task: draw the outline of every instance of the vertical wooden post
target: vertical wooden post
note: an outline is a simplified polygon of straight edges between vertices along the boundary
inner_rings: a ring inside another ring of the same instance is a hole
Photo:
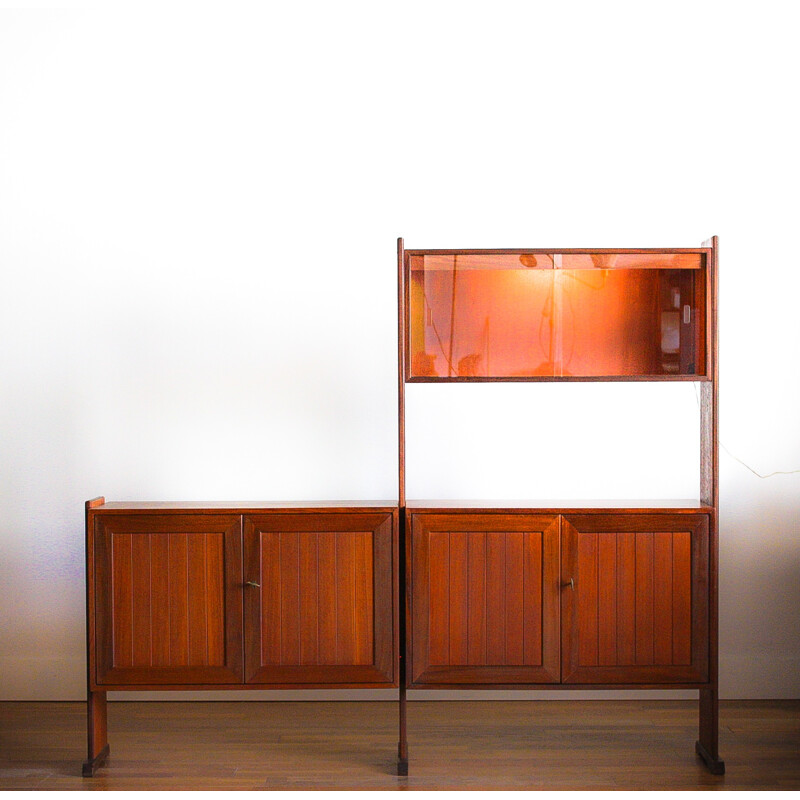
[[[405,578],[406,570],[405,535],[406,519],[405,508],[401,507],[399,515],[399,528],[401,532],[400,563],[400,626],[399,699],[399,734],[397,772],[398,776],[408,776],[408,771],[407,711],[406,707],[407,657],[406,632],[406,601]]]
[[[718,421],[719,376],[718,357],[718,237],[714,236],[702,245],[712,249],[707,265],[706,318],[709,333],[707,359],[709,380],[701,383],[701,448],[700,499],[705,505],[712,506],[714,510],[709,528],[709,686],[699,691],[699,738],[694,748],[712,774],[725,774],[725,763],[719,758],[718,745],[719,720],[718,715],[718,555],[719,495],[719,444]]]
[[[85,503],[85,513],[86,591],[87,673],[87,717],[88,739],[88,757],[82,768],[82,777],[93,777],[96,771],[107,759],[110,751],[107,739],[107,695],[105,691],[93,690],[93,675],[95,635],[94,614],[94,590],[93,577],[94,571],[93,540],[89,517],[90,510],[104,504],[106,498],[98,497]]]
[[[398,452],[399,456],[398,467],[398,496],[401,515],[406,506],[405,480],[405,395],[406,329],[406,321],[405,251],[403,238],[398,238],[397,245],[398,273]]]
[[[397,245],[398,279],[398,487],[399,521],[398,527],[399,545],[399,713],[399,732],[397,773],[400,777],[408,775],[408,755],[406,701],[406,665],[407,661],[406,630],[407,607],[406,592],[406,513],[405,474],[405,387],[406,337],[405,322],[406,312],[405,261],[404,240],[398,237]]]
[[[83,764],[82,773],[83,777],[93,777],[97,769],[104,764],[108,757],[110,750],[107,738],[107,692],[95,691],[89,691],[87,704],[88,718],[88,760]]]

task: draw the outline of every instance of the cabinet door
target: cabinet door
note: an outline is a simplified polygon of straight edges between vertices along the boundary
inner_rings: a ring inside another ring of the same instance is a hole
[[[393,684],[396,680],[393,655],[393,598],[392,515],[385,513],[316,513],[270,514],[244,518],[245,573],[245,681],[255,684],[312,685]]]
[[[205,684],[242,683],[241,517],[233,515],[176,514],[172,515],[96,515],[94,541],[96,632],[96,679],[98,684]]]
[[[558,683],[559,679],[559,520],[558,516],[485,514],[413,514],[411,568],[409,578],[412,607],[411,624],[411,680],[412,684],[457,685]]]
[[[562,600],[562,676],[565,683],[663,683],[702,682],[708,679],[708,517],[704,515],[653,515],[621,514],[613,515],[566,515],[562,523]]]

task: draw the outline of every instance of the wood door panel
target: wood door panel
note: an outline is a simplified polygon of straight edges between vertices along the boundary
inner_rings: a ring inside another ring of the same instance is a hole
[[[555,682],[559,681],[558,626],[558,516],[466,514],[462,515],[412,514],[411,627],[411,679],[413,684],[502,684]]]
[[[249,587],[245,596],[246,660],[246,682],[259,684],[292,683],[394,683],[393,638],[392,515],[383,513],[319,514],[274,514],[244,518],[246,578],[261,587]]]
[[[233,515],[158,515],[95,517],[96,624],[98,640],[96,667],[97,684],[201,684],[242,682],[241,602],[241,546],[240,517]]]
[[[708,518],[704,515],[631,515],[565,515],[562,524],[562,584],[574,580],[575,590],[562,590],[562,672],[564,683],[631,683],[696,682],[708,680]]]

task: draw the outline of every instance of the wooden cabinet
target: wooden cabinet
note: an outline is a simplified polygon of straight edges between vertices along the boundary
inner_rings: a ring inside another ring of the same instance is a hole
[[[636,512],[543,514],[526,511],[489,513],[465,509],[441,514],[411,511],[411,567],[408,578],[411,603],[410,686],[463,686],[549,684],[662,685],[703,685],[708,680],[709,562],[709,519],[707,513],[647,513],[646,509]]]
[[[97,687],[232,685],[393,685],[397,679],[394,663],[396,560],[394,552],[395,509],[326,511],[266,509],[249,514],[199,509],[190,512],[107,503],[90,512],[92,543],[88,566],[91,576],[94,638],[90,640],[91,679]]]
[[[562,522],[562,657],[562,680],[566,683],[616,684],[705,683],[708,679],[708,569],[709,527],[707,515],[596,514],[592,515],[564,515]]]
[[[559,681],[559,545],[557,516],[412,514],[411,518],[412,538],[411,596],[410,681],[412,685],[526,684]]]
[[[206,689],[358,687],[397,687],[398,583],[397,508],[376,504],[354,507],[269,504],[251,506],[139,503],[105,503],[102,498],[87,504],[87,614],[89,721],[89,757],[83,773],[91,776],[108,754],[106,704],[107,690],[202,688]]]

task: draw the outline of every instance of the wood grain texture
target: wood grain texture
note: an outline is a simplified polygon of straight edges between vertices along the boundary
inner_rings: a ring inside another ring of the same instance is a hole
[[[558,517],[491,515],[434,515],[412,514],[412,571],[410,575],[412,600],[411,644],[413,685],[454,684],[540,683],[558,681]]]
[[[575,590],[565,589],[562,594],[563,611],[562,654],[563,680],[570,683],[657,682],[707,681],[708,590],[708,517],[700,514],[696,518],[676,516],[566,516],[564,520],[562,583],[574,580]]]
[[[246,681],[251,684],[392,684],[396,681],[394,664],[393,535],[393,514],[354,513],[246,516],[244,524],[245,579],[258,586],[245,586],[245,615]]]
[[[224,666],[224,537],[222,533],[198,534],[174,533],[111,534],[112,596],[112,659],[115,667],[143,667]]]
[[[333,533],[263,531],[261,535],[261,612],[262,663],[280,665],[373,664],[373,541],[371,532]]]
[[[210,516],[190,515],[94,515],[96,652],[89,654],[99,687],[115,684],[199,684],[228,683],[241,680],[241,544],[240,517],[225,515]]]
[[[636,575],[635,579],[636,595],[635,618],[636,640],[635,663],[639,665],[654,665],[654,589],[655,577],[653,573],[653,534],[649,531],[636,533],[635,539],[636,549]],[[596,609],[597,614],[605,613],[605,609]],[[585,583],[581,577],[581,587]],[[658,576],[660,583],[663,578]]]

